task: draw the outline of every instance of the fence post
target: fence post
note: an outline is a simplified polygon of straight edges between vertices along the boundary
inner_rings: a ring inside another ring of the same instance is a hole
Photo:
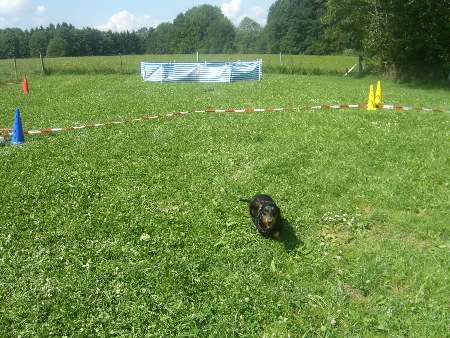
[[[261,79],[262,71],[262,59],[259,59],[258,75],[258,81],[262,80]]]
[[[359,72],[361,75],[364,69],[363,59],[362,55],[359,55],[358,60],[359,70]]]
[[[40,56],[41,65],[41,69],[44,74],[46,73],[45,70],[45,68],[43,56],[41,52],[39,52]]]
[[[16,57],[14,57],[14,66],[16,81],[18,81],[18,78],[17,65]]]
[[[280,62],[280,66],[282,66],[283,65],[282,60],[282,53],[280,53],[279,56]]]

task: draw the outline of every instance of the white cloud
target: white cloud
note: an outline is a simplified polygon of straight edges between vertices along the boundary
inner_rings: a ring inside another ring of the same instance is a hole
[[[0,14],[4,15],[4,17],[0,17],[0,27],[10,27],[15,25],[21,22],[27,22],[32,23],[36,25],[42,25],[46,23],[48,18],[46,14],[46,8],[42,5],[36,5],[36,0],[0,0]]]
[[[136,16],[132,13],[126,10],[124,10],[117,13],[113,14],[107,23],[103,25],[98,26],[94,27],[105,32],[109,30],[116,32],[137,30],[143,27],[155,27],[161,22],[154,19],[147,15],[141,16]]]
[[[48,18],[46,12],[46,8],[42,5],[40,5],[36,7],[34,12],[33,15],[33,22],[37,25],[44,25],[48,20]]]
[[[45,7],[42,5],[40,5],[36,7],[35,14],[38,15],[44,15],[46,11]]]
[[[19,15],[24,12],[29,12],[31,7],[31,12],[34,5],[33,6],[34,1],[32,0],[0,0],[0,14],[17,15]]]
[[[252,7],[250,12],[247,16],[251,18],[262,25],[264,25],[268,22],[267,21],[268,10],[261,8],[263,7],[255,6],[257,7]]]
[[[221,5],[221,9],[224,15],[228,17],[231,20],[237,17],[241,9],[242,1],[243,0],[232,0],[228,3],[225,3]]]
[[[244,17],[249,17],[262,25],[266,25],[268,11],[258,6],[253,7],[248,10],[243,9],[242,0],[231,0],[230,2],[221,4],[221,9],[223,14],[235,24],[238,25]]]

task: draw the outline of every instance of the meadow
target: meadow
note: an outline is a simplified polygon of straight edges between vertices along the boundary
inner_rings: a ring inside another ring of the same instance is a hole
[[[355,56],[331,56],[285,55],[271,54],[264,55],[240,54],[219,55],[211,54],[198,54],[199,62],[208,61],[223,61],[252,60],[263,59],[264,73],[281,73],[307,75],[344,75],[359,59]],[[197,62],[197,55],[193,54],[177,54],[175,55],[131,55],[100,57],[68,58],[44,58],[44,68],[46,73],[55,75],[84,74],[140,74],[140,61],[151,62]],[[23,76],[42,74],[42,65],[39,59],[16,59],[17,77],[14,68],[14,60],[0,60],[0,83],[17,80],[22,80]]]
[[[367,103],[369,85],[382,81],[384,103],[398,105],[450,110],[449,88],[411,87],[375,77],[264,74],[263,80],[220,84],[182,83],[144,83],[138,74],[138,58],[118,66],[117,59],[46,59],[50,76],[27,70],[30,92],[24,95],[21,85],[0,86],[0,128],[12,127],[15,108],[20,108],[24,130],[35,130],[119,121],[191,110],[269,108],[288,107],[294,110],[241,113],[198,113],[26,136],[23,145],[11,146],[8,140],[0,144],[0,336],[10,337],[446,337],[450,329],[450,295],[449,158],[449,113],[422,111],[347,109],[301,109],[305,106]],[[279,241],[258,237],[249,217],[246,204],[237,200],[258,193],[271,194],[283,212],[285,232]],[[318,60],[307,68],[319,69],[322,64],[339,71],[340,62]],[[36,69],[34,64],[20,65],[21,69]],[[0,79],[8,82],[13,74],[9,73]]]

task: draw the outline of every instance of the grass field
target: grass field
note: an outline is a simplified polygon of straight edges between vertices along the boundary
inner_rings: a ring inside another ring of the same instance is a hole
[[[449,114],[418,111],[367,110],[354,108],[251,113],[199,113],[106,126],[25,136],[26,142],[18,147],[0,143],[0,337],[169,337],[446,337],[450,329],[449,234]],[[87,74],[79,75],[29,75],[30,94],[24,94],[20,85],[0,86],[0,128],[12,127],[15,107],[20,107],[24,129],[67,127],[136,118],[187,110],[298,107],[313,105],[367,103],[369,84],[376,84],[377,78],[363,78],[266,74],[262,81],[221,84],[174,83],[144,83],[137,74]],[[280,241],[263,239],[254,232],[246,205],[237,199],[262,192],[272,195],[283,211],[285,232]],[[449,89],[407,87],[382,79],[384,103],[450,110]]]
[[[99,57],[71,58],[44,58],[44,68],[48,74],[71,75],[76,74],[80,75],[85,74],[140,74],[140,61],[153,62],[197,62],[197,55],[132,55]],[[343,75],[357,62],[358,58],[354,56],[334,56],[282,55],[280,61],[280,55],[259,55],[251,55],[247,54],[241,55],[232,54],[228,55],[207,55],[199,54],[199,61],[230,61],[263,59],[263,72],[268,73],[283,73],[307,75]],[[24,76],[37,75],[42,74],[42,66],[39,59],[16,59],[17,71],[17,78],[14,67],[14,60],[0,60],[0,83],[16,80],[22,80]],[[355,69],[353,74],[358,73]]]

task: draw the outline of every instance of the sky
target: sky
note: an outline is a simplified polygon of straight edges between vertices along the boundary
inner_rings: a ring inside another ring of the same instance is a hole
[[[0,0],[0,29],[11,28],[29,29],[42,26],[47,27],[51,24],[65,23],[70,24],[80,29],[84,27],[96,28],[100,30],[110,30],[114,32],[138,30],[143,27],[155,27],[164,22],[172,22],[178,14],[184,13],[189,9],[204,4],[214,5],[220,7],[225,15],[237,26],[244,17],[249,17],[262,25],[266,24],[268,10],[275,0],[151,0],[147,1],[137,0],[26,0]]]

